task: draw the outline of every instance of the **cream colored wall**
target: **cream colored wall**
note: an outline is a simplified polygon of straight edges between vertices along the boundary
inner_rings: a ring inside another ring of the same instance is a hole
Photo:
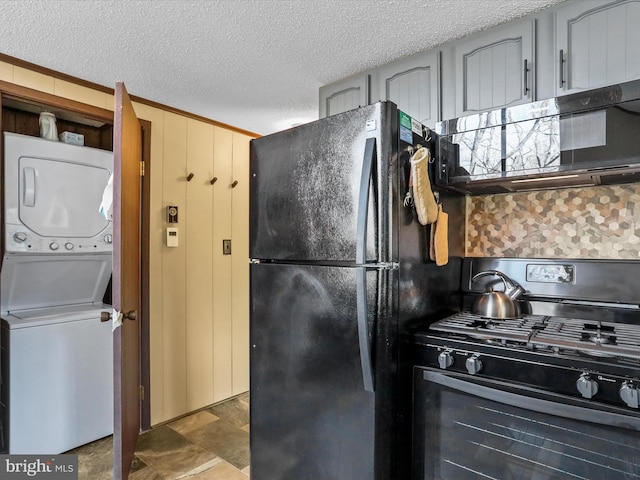
[[[151,424],[157,424],[248,390],[249,357],[248,242],[248,166],[250,137],[237,132],[139,103],[133,103],[137,116],[151,122],[150,209],[150,304]],[[113,111],[114,96],[0,61],[0,80],[9,82]],[[166,205],[179,206],[179,248],[165,247]],[[222,239],[232,239],[232,255],[222,255]],[[194,179],[187,183],[186,176],[194,172]],[[208,181],[216,175],[218,181],[213,185]],[[240,183],[234,188],[230,187],[235,179]]]
[[[249,155],[250,137],[234,133],[233,138],[233,177],[240,182],[233,190],[232,203],[232,209],[234,213],[232,220],[232,236],[234,243],[233,249],[237,253],[232,256],[232,307],[232,375],[233,395],[249,390],[249,305],[249,266],[248,262],[249,252],[249,180],[250,176],[249,167]],[[245,211],[246,215],[235,214],[236,211]]]

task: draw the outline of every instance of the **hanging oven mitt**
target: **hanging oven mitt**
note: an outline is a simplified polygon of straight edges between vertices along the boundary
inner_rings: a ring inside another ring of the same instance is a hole
[[[437,266],[442,266],[448,264],[448,214],[442,210],[442,204],[438,202],[437,207],[438,213],[436,222],[431,226],[430,233],[430,259],[435,262]]]
[[[419,222],[423,225],[431,224],[436,221],[438,215],[438,211],[434,195],[432,191],[428,173],[428,168],[431,157],[430,152],[428,148],[422,147],[413,154],[410,160],[413,186],[413,192],[414,202]]]

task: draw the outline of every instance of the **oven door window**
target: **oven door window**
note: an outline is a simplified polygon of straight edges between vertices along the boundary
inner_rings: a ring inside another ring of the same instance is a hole
[[[590,479],[605,480],[640,479],[640,432],[635,430],[639,421],[637,415],[628,417],[630,429],[588,421],[590,409],[580,405],[580,401],[569,399],[564,403],[557,397],[531,390],[497,389],[498,384],[468,382],[464,377],[416,368],[414,456],[414,479],[442,479],[446,480],[483,479]],[[598,422],[625,424],[619,409],[612,411],[593,410],[594,417]]]

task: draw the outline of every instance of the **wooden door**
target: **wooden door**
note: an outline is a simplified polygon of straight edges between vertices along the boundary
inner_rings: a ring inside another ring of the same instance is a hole
[[[140,413],[139,322],[136,317],[139,312],[140,298],[140,215],[141,129],[125,87],[123,83],[117,83],[115,90],[114,129],[114,182],[113,229],[114,233],[113,254],[113,308],[123,315],[122,323],[114,332],[114,456],[113,479],[120,480],[128,478],[140,427]]]

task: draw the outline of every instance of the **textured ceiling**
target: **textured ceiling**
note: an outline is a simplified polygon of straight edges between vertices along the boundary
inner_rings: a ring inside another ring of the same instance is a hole
[[[111,88],[116,81],[124,81],[131,94],[261,134],[266,134],[318,118],[318,87],[326,84],[552,5],[562,0],[106,0],[0,0],[0,52]]]

